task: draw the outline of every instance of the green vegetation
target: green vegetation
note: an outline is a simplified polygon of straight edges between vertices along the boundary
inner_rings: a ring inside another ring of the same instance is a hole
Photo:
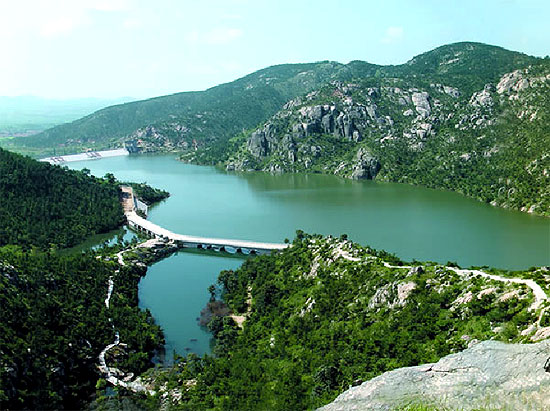
[[[549,61],[479,43],[463,42],[440,47],[416,57],[404,64],[393,66],[378,66],[355,60],[345,65],[333,62],[272,66],[234,81],[200,92],[181,93],[106,108],[72,123],[59,126],[34,136],[9,140],[10,148],[35,155],[46,150],[51,154],[69,153],[89,148],[104,148],[123,144],[136,151],[181,151],[183,161],[229,165],[229,169],[333,173],[348,177],[356,173],[357,153],[362,149],[374,156],[381,166],[378,179],[452,190],[495,205],[546,215],[550,207],[548,135],[548,80],[544,87],[530,81],[538,76],[542,78],[550,73]],[[294,126],[310,121],[299,114],[299,110],[316,105],[334,106],[347,116],[361,136],[340,138],[313,128],[304,135],[294,133]],[[495,86],[504,74],[526,69],[524,76],[531,85],[516,96],[496,93]],[[266,123],[277,127],[264,145],[271,151],[265,156],[252,155],[247,144],[252,132]],[[427,92],[431,113],[420,118],[411,97],[416,92]],[[488,95],[487,104],[471,104],[471,97],[483,91]],[[367,114],[357,110],[359,104],[372,110]]]
[[[221,140],[225,141],[242,131],[258,125],[279,110],[286,101],[314,89],[332,78],[351,78],[354,73],[373,73],[376,66],[361,62],[351,67],[338,63],[326,61],[312,64],[288,64],[270,67],[256,72],[230,83],[220,85],[201,92],[186,92],[108,107],[68,124],[60,125],[37,135],[17,139],[10,148],[20,150],[41,149],[43,154],[52,153],[77,152],[86,147],[98,149],[119,145],[121,141],[141,141],[140,146],[145,151],[164,149],[187,149]]]
[[[305,64],[285,64],[265,68],[240,79],[199,92],[186,92],[108,107],[68,124],[61,125],[34,136],[17,139],[10,148],[21,150],[41,149],[44,154],[76,152],[84,148],[100,149],[119,144],[123,141],[134,141],[141,140],[140,147],[147,151],[171,149],[184,150],[213,145],[219,141],[224,142],[237,135],[244,129],[250,129],[265,121],[279,110],[287,101],[317,89],[331,81],[354,81],[358,79],[410,78],[422,77],[432,82],[445,82],[458,86],[465,82],[463,92],[470,94],[507,72],[536,63],[539,59],[493,46],[476,43],[457,43],[441,47],[416,57],[406,64],[394,66],[379,66],[360,61],[353,61],[345,65],[327,61]],[[458,56],[461,61],[457,64],[445,64]]]
[[[248,259],[239,270],[221,272],[218,282],[222,287],[224,300],[233,312],[248,317],[241,330],[230,317],[214,317],[209,325],[216,339],[214,355],[201,358],[189,356],[171,369],[148,375],[158,386],[163,385],[169,398],[173,398],[174,409],[268,409],[272,410],[312,409],[332,401],[343,390],[391,369],[435,361],[445,355],[465,348],[471,340],[494,338],[508,342],[525,340],[519,332],[536,321],[536,313],[527,311],[534,298],[526,287],[475,277],[462,276],[437,264],[425,263],[419,268],[404,267],[395,257],[391,258],[398,267],[387,267],[382,263],[390,259],[387,253],[360,247],[343,239],[328,239],[299,232],[293,247],[278,254]],[[159,403],[148,404],[154,409]]]
[[[459,120],[474,115],[475,110],[467,106],[454,109],[454,117],[437,125],[437,134],[425,141],[421,150],[409,147],[406,142],[398,141],[382,146],[371,145],[383,163],[380,177],[386,180],[416,184],[428,187],[453,190],[485,202],[513,209],[534,212],[541,215],[550,215],[550,181],[548,177],[550,169],[550,119],[547,114],[550,103],[550,81],[542,81],[535,86],[512,95],[515,99],[509,100],[507,94],[500,96],[496,93],[490,93],[496,105],[483,113],[493,123],[476,127],[458,127]],[[550,74],[550,64],[544,62],[530,69],[524,77],[530,79]]]
[[[93,253],[68,253],[60,249],[80,242],[93,233],[104,232],[119,226],[125,221],[119,199],[119,183],[110,175],[104,179],[92,177],[86,171],[78,172],[43,163],[0,149],[0,305],[3,319],[0,323],[0,409],[82,409],[95,391],[99,376],[97,366],[99,353],[115,339],[115,325],[124,344],[110,351],[107,359],[110,366],[139,374],[150,367],[153,352],[164,344],[161,330],[154,322],[149,312],[138,309],[138,282],[147,269],[139,265],[121,266],[110,257],[121,248],[122,244]],[[105,302],[110,277],[115,284],[108,309]],[[165,195],[141,184],[140,187],[152,197]]]
[[[498,48],[467,43],[443,47],[417,57],[405,65],[381,69],[375,77],[355,78],[352,82],[332,82],[307,95],[293,100],[259,128],[243,133],[222,148],[220,144],[182,155],[183,160],[209,164],[224,164],[230,169],[287,172],[319,172],[357,178],[366,175],[359,172],[366,162],[358,155],[365,152],[381,166],[376,178],[385,181],[399,182],[455,191],[493,205],[544,215],[550,214],[550,117],[550,63],[546,60],[539,60]],[[423,112],[418,103],[420,99],[430,109]],[[354,134],[342,132],[345,121]],[[334,132],[326,131],[331,123]]]
[[[0,246],[8,244],[17,244],[25,247],[36,246],[45,249],[53,245],[60,247],[71,247],[93,234],[107,232],[123,224],[124,216],[119,200],[119,190],[116,182],[90,176],[83,172],[66,170],[60,167],[40,162],[0,149]]]
[[[3,319],[0,323],[0,409],[81,409],[95,390],[95,385],[99,376],[97,366],[99,352],[114,340],[113,323],[121,328],[121,339],[128,346],[115,358],[109,359],[110,365],[137,373],[142,372],[151,365],[152,352],[164,342],[159,327],[155,325],[149,312],[143,312],[137,306],[137,284],[145,269],[123,267],[114,279],[116,292],[111,299],[111,309],[107,311],[104,302],[107,291],[107,281],[119,264],[98,260],[94,254],[76,254],[68,256],[59,256],[52,252],[42,253],[9,246],[0,249],[0,303]]]
[[[437,83],[448,84],[460,89],[463,94],[469,97],[475,92],[483,88],[485,84],[497,82],[502,74],[506,73],[538,63],[543,60],[522,53],[510,51],[500,47],[471,42],[461,42],[448,45],[445,45],[415,57],[406,64],[388,67],[385,72],[386,77],[411,79],[412,78],[420,78],[428,83]]]
[[[108,353],[109,366],[140,374],[151,365],[152,352],[162,344],[162,333],[149,314],[137,308],[137,285],[146,268],[135,265],[120,266],[112,256],[122,245],[92,253],[59,255],[55,249],[74,245],[93,233],[106,232],[125,221],[119,202],[119,184],[111,174],[102,179],[35,161],[0,149],[0,284],[0,303],[4,320],[0,324],[0,408],[82,408],[96,389],[99,409],[135,405],[156,409],[162,406],[189,409],[311,409],[327,403],[345,389],[394,368],[432,362],[449,353],[464,349],[472,341],[493,338],[508,342],[526,342],[534,331],[523,334],[541,313],[528,310],[534,299],[528,287],[458,274],[444,266],[426,262],[411,269],[392,255],[356,245],[344,239],[323,238],[299,232],[292,248],[277,254],[248,259],[239,270],[222,272],[218,280],[225,305],[215,301],[218,314],[230,311],[246,317],[242,330],[230,316],[214,315],[208,326],[217,341],[212,355],[201,358],[190,355],[168,370],[152,370],[144,377],[157,387],[157,396],[145,398],[124,393],[112,400],[101,396],[107,384],[97,371],[98,353],[115,339],[115,326],[123,343]],[[69,151],[88,146],[99,148],[129,140],[143,150],[188,150],[190,162],[240,164],[243,168],[336,173],[350,177],[360,161],[357,154],[361,148],[381,162],[380,179],[451,189],[493,204],[547,214],[550,208],[548,82],[502,97],[489,87],[486,91],[495,104],[481,107],[469,104],[471,96],[508,72],[531,65],[526,77],[548,77],[548,62],[497,48],[469,42],[439,48],[400,66],[381,67],[362,62],[274,66],[204,92],[183,93],[107,108],[77,121],[16,142],[21,149],[42,150],[46,147]],[[350,104],[374,105],[378,114],[364,118],[360,138],[313,131],[291,143],[280,144],[299,122],[299,109],[330,103],[350,115]],[[399,92],[430,91],[432,115],[416,120],[411,102],[399,103]],[[251,153],[248,146],[253,129],[275,115],[270,121],[276,131],[263,142],[271,151],[263,157]],[[131,185],[148,204],[165,198],[168,193],[140,184]],[[547,290],[549,280],[539,269],[513,275],[533,279]],[[409,130],[427,121],[435,132],[422,138]],[[126,258],[147,262],[155,256],[133,249]],[[460,90],[460,97],[453,97],[431,83],[440,83]],[[104,304],[109,278],[115,282],[109,309]],[[550,325],[550,315],[542,315],[540,325]],[[278,113],[283,104],[298,97]]]
[[[157,203],[169,197],[171,195],[167,191],[160,189],[152,187],[144,183],[138,183],[126,182],[122,185],[128,185],[132,187],[134,193],[137,197],[148,205],[153,205],[151,204]]]

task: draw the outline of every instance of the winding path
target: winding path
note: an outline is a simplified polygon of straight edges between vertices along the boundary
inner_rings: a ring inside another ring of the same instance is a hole
[[[114,287],[114,283],[113,278],[114,277],[110,276],[108,282],[108,291],[107,296],[105,300],[105,304],[108,309],[110,306],[110,301]]]
[[[544,302],[549,300],[549,299],[546,293],[539,284],[537,284],[534,280],[517,278],[510,278],[484,272],[484,271],[472,269],[462,269],[445,265],[445,268],[453,271],[460,275],[476,275],[491,279],[496,281],[519,284],[524,284],[532,290],[535,300],[529,309],[533,310],[537,310]],[[383,262],[383,266],[390,268],[399,268],[410,269],[415,268],[412,266],[397,266],[391,265],[387,262]]]
[[[108,351],[121,344],[118,331],[115,331],[115,341],[104,348],[99,355],[98,359],[99,363],[98,369],[105,375],[107,381],[116,386],[121,386],[129,389],[135,392],[146,392],[154,395],[154,391],[146,388],[141,382],[139,377],[133,381],[127,381],[134,376],[130,374],[123,380],[117,377],[125,374],[116,368],[110,367],[106,363],[105,357]],[[529,310],[536,310],[540,308],[543,303],[548,301],[549,299],[542,287],[533,280],[517,278],[509,278],[473,269],[461,269],[456,267],[442,266],[462,276],[467,275],[472,275],[479,276],[493,280],[507,283],[524,284],[532,290],[534,297],[534,301]],[[361,259],[353,256],[340,248],[334,249],[334,258],[340,257],[350,261],[358,261]],[[113,276],[110,276],[108,281],[107,296],[105,300],[105,304],[108,309],[110,308],[110,301],[114,288]],[[537,322],[524,331],[530,332],[538,330],[543,331],[540,327],[540,323],[547,307],[544,307],[540,312]],[[383,265],[388,268],[397,269],[412,269],[416,266],[396,266],[382,260]],[[123,255],[128,250],[124,250],[116,253],[117,261],[120,266],[125,266]],[[115,329],[111,318],[109,318],[114,331]],[[121,270],[117,269],[115,275]],[[148,242],[156,240],[149,240]]]
[[[121,344],[119,332],[115,330],[112,318],[108,318],[115,333],[115,341],[104,348],[100,353],[98,357],[99,366],[98,367],[100,371],[105,377],[106,380],[115,386],[121,386],[136,392],[146,392],[150,394],[154,394],[154,391],[147,389],[139,380],[139,376],[135,381],[130,381],[134,374],[128,374],[124,380],[117,377],[124,376],[124,373],[118,369],[107,365],[105,357],[108,351]],[[105,304],[108,310],[110,307],[110,301],[114,288],[113,276],[110,276],[108,281],[107,296],[105,300]],[[118,265],[122,266],[126,265],[123,258],[123,254],[129,250],[124,250],[116,253]],[[114,273],[115,275],[119,273],[121,269],[117,269]]]
[[[542,304],[544,302],[548,300],[548,296],[539,284],[537,284],[534,280],[517,278],[509,278],[487,273],[479,270],[475,270],[461,269],[454,267],[445,267],[461,275],[466,275],[470,274],[477,275],[497,281],[519,284],[523,284],[531,288],[535,298],[535,300],[529,309],[533,310],[537,310]]]

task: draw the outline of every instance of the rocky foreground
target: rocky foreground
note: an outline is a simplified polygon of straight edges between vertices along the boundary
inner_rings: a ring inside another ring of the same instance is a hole
[[[550,340],[534,344],[507,344],[495,341],[484,341],[459,353],[446,356],[436,363],[398,369],[385,373],[358,386],[351,388],[340,395],[331,403],[321,409],[325,411],[350,410],[391,410],[417,404],[436,408],[468,410],[479,409],[509,409],[550,410],[550,373],[545,370],[550,354]]]

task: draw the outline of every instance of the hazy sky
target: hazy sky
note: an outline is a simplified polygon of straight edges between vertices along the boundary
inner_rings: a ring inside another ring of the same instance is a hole
[[[380,64],[398,64],[435,47],[457,41],[479,41],[539,56],[550,55],[550,0],[242,0],[0,0],[0,95],[33,95],[58,98],[131,96],[140,98],[190,90],[200,90],[241,77],[251,72],[273,64],[333,60],[345,63],[358,59]]]

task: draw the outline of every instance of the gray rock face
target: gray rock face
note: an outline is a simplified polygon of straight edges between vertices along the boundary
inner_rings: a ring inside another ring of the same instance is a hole
[[[331,403],[321,409],[326,411],[347,410],[393,410],[412,404],[421,404],[443,409],[471,410],[475,409],[550,410],[550,373],[545,371],[545,364],[550,355],[550,341],[547,340],[536,344],[509,344],[493,341],[484,341],[460,353],[448,355],[436,363],[398,369],[383,374],[356,387],[351,388],[340,395]]]
[[[516,70],[516,71],[503,75],[500,80],[496,87],[496,90],[498,94],[508,93],[514,90],[517,91],[518,85],[523,79],[522,73],[520,70]]]
[[[290,162],[293,163],[296,161],[296,145],[294,141],[290,135],[286,134],[281,141],[280,145],[283,151],[287,152],[287,157]]]
[[[351,176],[352,179],[374,179],[380,170],[381,166],[378,160],[374,157],[365,149],[360,149],[357,154],[357,162],[354,166]]]
[[[332,134],[334,131],[334,118],[332,114],[327,114],[321,119],[322,127],[323,131],[328,134]]]
[[[363,137],[356,124],[365,124],[367,117],[378,122],[393,124],[393,120],[378,118],[376,111],[376,106],[373,104],[368,106],[360,105],[348,107],[342,111],[331,105],[319,105],[302,107],[299,111],[298,123],[293,124],[291,130],[281,138],[280,133],[284,130],[278,130],[276,126],[269,122],[263,128],[252,133],[247,142],[247,150],[256,158],[265,157],[278,152],[292,163],[297,161],[297,143],[300,144],[301,139],[319,134],[329,134],[356,142],[362,141]]]
[[[262,129],[257,131],[253,132],[250,137],[247,143],[247,148],[250,153],[255,157],[261,157],[267,155],[267,142],[265,138],[265,134]]]
[[[247,148],[250,153],[255,157],[263,157],[274,151],[278,143],[277,135],[278,131],[276,127],[272,123],[267,123],[262,130],[257,130],[251,134],[250,138],[247,142]]]
[[[321,129],[318,122],[307,122],[309,123],[305,123],[304,130],[305,130],[305,134],[306,136],[310,136],[314,134],[318,133],[322,130]]]
[[[477,92],[473,94],[470,100],[470,104],[474,106],[489,107],[493,106],[494,103],[489,90],[490,89],[486,88],[483,91]]]
[[[456,98],[460,97],[460,91],[456,88],[448,86],[443,86],[443,89],[446,94],[452,97]]]
[[[449,86],[443,85],[438,83],[436,84],[431,84],[431,87],[435,88],[438,92],[447,94],[448,95],[454,98],[456,98],[460,97],[460,92],[457,88]]]
[[[429,101],[429,94],[426,92],[416,92],[412,94],[412,100],[416,110],[418,114],[425,118],[431,114],[431,107]]]
[[[305,134],[303,125],[300,122],[299,124],[295,124],[292,129],[292,132],[294,137],[299,139],[305,137]]]

